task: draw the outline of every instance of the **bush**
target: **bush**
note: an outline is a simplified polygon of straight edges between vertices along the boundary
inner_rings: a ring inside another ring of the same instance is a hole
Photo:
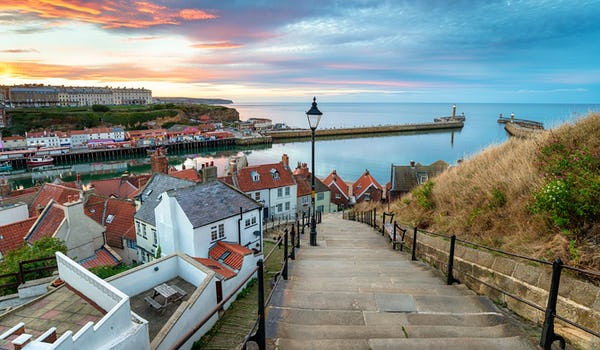
[[[92,111],[97,112],[109,112],[110,110],[110,108],[108,106],[95,104],[93,105],[92,106]]]
[[[425,209],[432,209],[436,206],[432,198],[432,191],[434,186],[434,182],[429,181],[414,189],[412,193],[415,198],[417,205]]]

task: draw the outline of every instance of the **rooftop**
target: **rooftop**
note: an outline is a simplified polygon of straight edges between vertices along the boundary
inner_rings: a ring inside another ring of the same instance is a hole
[[[141,207],[138,210],[135,215],[135,218],[141,220],[154,226],[155,224],[154,208],[159,204],[159,196],[166,191],[192,186],[195,184],[194,182],[177,178],[159,173],[155,173],[141,190],[138,196],[142,203]]]

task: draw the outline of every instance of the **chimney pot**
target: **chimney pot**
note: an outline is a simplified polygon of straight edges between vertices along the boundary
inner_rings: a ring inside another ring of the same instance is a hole
[[[415,166],[415,161],[413,160],[411,160],[410,163],[411,168],[414,168]]]

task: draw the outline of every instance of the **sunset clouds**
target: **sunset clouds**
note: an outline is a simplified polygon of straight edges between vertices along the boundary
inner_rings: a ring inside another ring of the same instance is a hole
[[[361,94],[372,100],[391,101],[476,102],[596,102],[600,92],[600,75],[596,61],[600,53],[600,0],[581,0],[575,7],[571,1],[470,1],[456,2],[422,1],[417,2],[308,0],[304,1],[269,1],[103,0],[93,1],[71,0],[5,0],[0,3],[0,77],[3,84],[46,82],[76,85],[89,84],[150,87],[156,96],[220,97],[241,101],[272,99],[303,100],[308,96],[323,94],[341,100]]]

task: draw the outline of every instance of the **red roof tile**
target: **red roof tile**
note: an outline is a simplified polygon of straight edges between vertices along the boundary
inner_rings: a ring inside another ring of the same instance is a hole
[[[95,255],[87,258],[80,261],[79,262],[84,268],[89,269],[100,266],[116,266],[121,262],[104,247],[95,251]]]
[[[195,258],[193,259],[199,262],[203,265],[211,269],[220,275],[227,279],[234,277],[238,274],[232,270],[231,270],[224,265],[214,260],[206,258]]]
[[[89,198],[84,207],[84,213],[98,223],[105,226],[106,230],[106,240],[108,245],[118,248],[124,248],[123,241],[124,237],[131,240],[136,240],[134,221],[134,215],[136,211],[135,203],[131,201],[112,198],[103,198],[92,194]]]
[[[256,190],[277,188],[287,186],[291,186],[295,184],[290,170],[284,167],[282,163],[277,163],[273,164],[266,164],[255,166],[242,168],[234,176],[240,190],[244,192],[256,191]],[[258,181],[253,181],[253,175],[258,173]],[[275,172],[278,172],[278,178],[271,174]]]
[[[2,226],[0,226],[0,252],[5,255],[9,251],[13,250],[25,244],[25,237],[37,219],[37,217],[34,217]]]
[[[33,226],[28,234],[25,238],[27,242],[32,243],[38,240],[43,237],[52,237],[57,231],[64,220],[65,216],[64,209],[62,206],[56,203],[52,203],[50,207],[43,211],[37,223]]]
[[[330,188],[335,185],[341,192],[347,196],[349,195],[349,187],[345,181],[337,174],[336,170],[333,170],[323,181],[324,184]]]
[[[40,190],[37,196],[34,200],[30,208],[30,216],[37,216],[39,210],[44,208],[52,199],[56,202],[61,204],[66,203],[69,199],[69,195],[72,198],[79,199],[79,197],[82,192],[81,190],[74,189],[59,185],[47,183],[46,182]]]
[[[299,174],[300,175],[294,175],[295,181],[296,179],[297,189],[297,197],[301,197],[309,195],[311,195],[312,191],[312,189],[311,184],[310,184],[308,179],[306,179],[303,175]]]
[[[240,270],[242,266],[244,257],[245,255],[252,254],[252,251],[249,249],[240,245],[232,243],[227,243],[222,241],[218,241],[209,251],[209,257],[217,261],[222,261],[222,256],[227,255],[223,260],[225,264],[235,269],[236,270]],[[224,254],[228,252],[230,254]]]
[[[178,171],[170,171],[168,175],[178,178],[191,181],[198,182],[201,180],[199,175],[197,171],[192,168],[188,168],[190,169],[186,169]]]
[[[233,187],[235,187],[235,184],[234,184],[232,175],[228,175],[228,176],[219,177],[218,180],[224,183]]]
[[[357,198],[361,196],[371,185],[380,190],[383,191],[382,187],[370,174],[367,169],[352,186],[354,196]]]
[[[94,189],[96,194],[107,197],[113,197],[125,199],[129,197],[132,193],[136,191],[138,188],[126,179],[114,178],[115,179],[95,180],[90,182]]]

